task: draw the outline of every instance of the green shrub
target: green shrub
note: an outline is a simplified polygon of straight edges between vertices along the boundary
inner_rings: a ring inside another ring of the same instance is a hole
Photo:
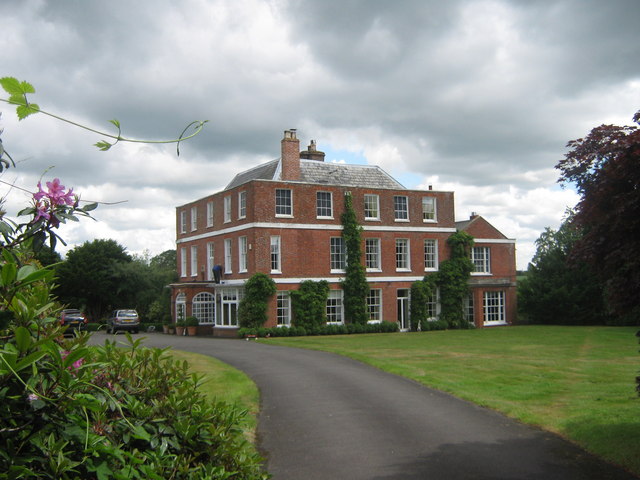
[[[194,326],[198,326],[199,324],[199,320],[194,316],[187,316],[185,320],[185,326],[189,327],[189,326],[193,327]]]

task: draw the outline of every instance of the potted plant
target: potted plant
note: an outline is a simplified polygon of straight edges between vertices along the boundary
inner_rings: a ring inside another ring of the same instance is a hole
[[[168,334],[170,329],[172,326],[171,318],[169,317],[170,318],[165,318],[162,324],[163,329],[163,333]]]
[[[185,323],[187,330],[189,336],[193,336],[197,335],[197,329],[199,322],[196,316],[190,316],[186,318]]]
[[[178,320],[176,323],[176,335],[180,336],[185,334],[186,323],[185,320]]]

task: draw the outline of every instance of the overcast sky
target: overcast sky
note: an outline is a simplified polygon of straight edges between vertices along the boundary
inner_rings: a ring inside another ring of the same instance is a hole
[[[210,121],[198,138],[182,144],[179,158],[173,146],[119,145],[104,153],[91,146],[103,138],[38,114],[18,123],[12,108],[0,102],[2,141],[19,165],[1,175],[0,180],[34,191],[37,180],[58,177],[86,200],[126,203],[99,206],[94,218],[61,229],[70,247],[97,238],[114,238],[131,253],[154,255],[175,247],[175,207],[222,189],[237,172],[278,157],[283,130],[296,127],[303,147],[313,138],[330,160],[379,165],[407,187],[455,191],[457,220],[463,220],[476,211],[517,242],[518,268],[525,269],[535,249],[534,242],[547,225],[557,229],[566,208],[578,202],[574,191],[558,187],[555,166],[565,153],[565,144],[603,123],[628,124],[640,106],[640,2],[636,0],[483,1],[465,0],[321,0],[181,0],[95,1],[83,0],[17,0],[0,2],[2,23],[1,74],[32,82],[38,92],[31,97],[42,109],[109,132],[109,119],[119,119],[125,136],[154,140],[175,138],[193,119]],[[14,214],[28,202],[27,195],[2,184],[0,193],[7,196],[6,210]]]

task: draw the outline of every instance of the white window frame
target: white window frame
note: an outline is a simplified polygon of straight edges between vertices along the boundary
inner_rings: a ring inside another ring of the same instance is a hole
[[[224,200],[224,223],[228,223],[231,222],[231,196],[225,196],[223,202]]]
[[[467,296],[463,300],[463,316],[470,324],[475,325],[475,318],[474,297],[473,292],[469,292]]]
[[[244,295],[244,290],[240,288],[222,288],[217,295],[218,297],[216,301],[216,309],[215,326],[223,328],[236,328],[238,325],[238,311],[240,303]],[[227,309],[233,310],[234,314],[233,322],[226,323],[224,322]],[[231,306],[235,306],[232,309]]]
[[[180,293],[176,296],[175,303],[175,317],[176,321],[186,318],[186,293]]]
[[[339,325],[344,323],[344,313],[343,290],[330,290],[327,300],[326,307],[326,313],[327,319],[326,323],[329,325]]]
[[[242,236],[238,238],[238,251],[239,273],[243,273],[247,271],[247,262],[248,258],[247,253],[247,245],[248,245],[246,236]]]
[[[275,217],[293,217],[293,193],[291,189],[275,189]]]
[[[393,199],[394,215],[394,220],[397,222],[409,222],[409,200],[407,196],[399,195],[394,195]]]
[[[180,250],[180,276],[182,277],[186,277],[187,275],[187,248],[183,246]]]
[[[207,201],[207,227],[213,227],[214,225],[214,203],[213,201],[209,201],[208,203]]]
[[[365,263],[366,271],[371,272],[376,272],[381,271],[381,238],[365,238]]]
[[[428,298],[426,303],[427,321],[436,321],[440,312],[439,291],[438,287],[435,292]]]
[[[380,221],[380,214],[379,195],[375,194],[364,194],[364,219],[367,221]]]
[[[276,321],[278,327],[287,326],[291,326],[291,299],[290,295],[288,291],[277,291],[276,308]]]
[[[198,217],[197,213],[198,211],[197,206],[193,206],[195,207],[191,207],[190,213],[191,221],[191,231],[196,231],[197,229]]]
[[[208,242],[206,247],[207,249],[207,281],[213,281],[213,268],[215,264],[215,251],[214,242]]]
[[[368,323],[380,323],[382,320],[382,289],[370,289],[368,294],[366,298],[366,302],[368,314],[369,318]]]
[[[483,294],[483,321],[485,326],[494,325],[506,325],[506,308],[505,291],[485,291]]]
[[[225,273],[232,273],[232,239],[224,239],[224,267]]]
[[[490,247],[480,246],[482,247],[474,246],[471,250],[471,260],[474,265],[474,270],[471,275],[484,275],[491,274],[491,266],[490,251]]]
[[[424,271],[438,271],[438,239],[424,239]]]
[[[344,273],[346,269],[346,248],[344,240],[342,237],[330,237],[330,273]]]
[[[437,222],[437,201],[436,197],[422,197],[422,214],[423,222],[428,223],[432,223]]]
[[[197,246],[194,245],[190,247],[190,260],[191,276],[195,278],[198,274],[198,257],[197,252],[198,254]]]
[[[209,292],[200,292],[193,297],[192,302],[192,316],[196,317],[200,325],[213,324],[215,317],[215,296]]]
[[[407,238],[396,238],[395,241],[395,249],[396,267],[396,271],[402,272],[411,271],[410,254],[410,240]]]
[[[281,273],[281,237],[279,236],[270,236],[270,263],[271,273]]]
[[[324,219],[333,219],[333,201],[332,192],[324,191],[316,191],[316,217]]]
[[[238,193],[238,219],[242,219],[246,218],[247,207],[246,202],[247,197],[246,192],[247,191],[242,191]]]
[[[185,212],[184,210],[180,212],[180,232],[184,234],[185,233],[187,232],[187,217],[186,210]]]

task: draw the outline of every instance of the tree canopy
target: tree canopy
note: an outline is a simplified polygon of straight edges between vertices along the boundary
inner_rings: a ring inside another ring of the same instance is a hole
[[[640,258],[638,254],[638,240],[640,233],[640,133],[637,126],[602,125],[593,129],[587,136],[568,142],[569,151],[556,167],[561,171],[559,183],[574,183],[581,198],[577,206],[574,221],[585,233],[573,246],[570,260],[588,262],[604,282],[609,306],[615,314],[621,317],[632,316],[638,317],[640,310]],[[634,123],[640,123],[640,111],[634,115]]]

